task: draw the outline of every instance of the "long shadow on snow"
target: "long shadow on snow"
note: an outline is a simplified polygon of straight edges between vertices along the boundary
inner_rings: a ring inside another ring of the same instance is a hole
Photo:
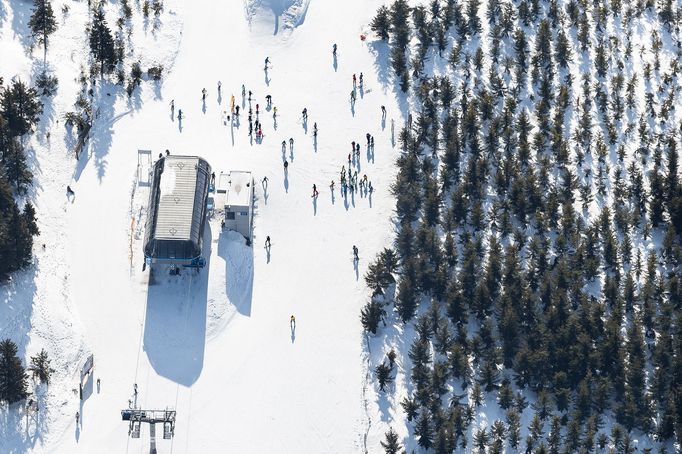
[[[36,288],[35,280],[38,265],[34,265],[26,270],[13,273],[10,281],[0,284],[0,327],[1,339],[10,339],[17,344],[17,354],[19,358],[26,358],[26,347],[29,341],[29,334],[32,328],[31,321],[33,310],[33,301],[36,296]],[[0,406],[0,453],[21,453],[26,452],[34,448],[38,439],[42,439],[42,432],[45,428],[44,419],[38,418],[38,423],[32,422],[27,430],[25,425],[26,419],[23,406],[25,401],[8,406]]]
[[[200,376],[203,366],[206,332],[207,293],[211,251],[211,231],[208,221],[205,227],[203,243],[203,255],[206,259],[206,267],[199,271],[183,267],[179,276],[171,276],[166,266],[151,266],[150,273],[143,343],[143,347],[154,370],[160,375],[184,386],[191,386]]]
[[[21,44],[26,50],[30,49],[32,43],[31,34],[28,24],[32,11],[32,2],[13,1],[11,6],[13,14],[11,27],[13,31],[17,36]],[[0,12],[0,18],[4,18],[6,12]],[[0,7],[0,11],[2,11],[3,7]]]
[[[230,303],[235,306],[238,312],[246,316],[250,316],[251,312],[253,290],[254,272],[254,260],[253,241],[251,246],[247,246],[245,239],[240,233],[233,231],[225,230],[219,234],[218,249],[218,255],[225,260],[226,270],[225,269],[226,289],[226,294]]]
[[[120,91],[120,87],[106,80],[100,80],[97,81],[98,87],[96,91],[97,98],[93,106],[93,125],[90,131],[90,137],[88,145],[91,154],[94,158],[94,162],[97,169],[97,174],[99,181],[103,178],[106,172],[107,161],[106,158],[112,144],[113,129],[113,125],[122,115],[114,117],[115,111],[114,106],[117,98],[116,93]]]

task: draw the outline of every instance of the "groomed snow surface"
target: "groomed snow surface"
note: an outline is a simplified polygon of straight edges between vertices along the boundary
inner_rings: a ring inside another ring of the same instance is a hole
[[[393,200],[389,193],[397,150],[392,146],[390,121],[403,122],[392,90],[378,81],[372,53],[360,38],[380,2],[361,0],[343,2],[168,0],[154,28],[136,8],[126,66],[139,59],[144,69],[157,63],[165,66],[163,83],[145,81],[129,100],[123,87],[97,81],[93,103],[98,112],[86,150],[78,162],[73,158],[74,133],[64,126],[64,113],[74,110],[80,69],[87,66],[87,1],[53,0],[59,28],[50,41],[46,65],[59,77],[59,91],[53,99],[44,98],[45,110],[35,134],[26,142],[36,182],[29,196],[36,204],[41,235],[36,238],[34,266],[0,289],[0,335],[17,341],[25,361],[45,347],[56,370],[49,388],[35,385],[40,412],[26,415],[20,405],[0,409],[0,452],[102,453],[149,452],[149,426],[143,426],[140,439],[131,439],[119,412],[132,402],[141,409],[177,409],[176,433],[173,441],[161,440],[162,428],[157,424],[157,452],[320,453],[376,452],[387,425],[377,424],[379,410],[367,381],[364,339],[358,313],[368,296],[362,277],[369,261],[391,241]],[[205,230],[206,269],[171,276],[161,266],[143,271],[142,241],[149,188],[138,184],[138,149],[150,149],[154,159],[168,148],[172,154],[198,155],[208,160],[214,171],[251,170],[256,181],[253,248],[236,232],[221,231],[219,219],[211,219]],[[42,67],[42,47],[29,52],[27,26],[31,4],[18,0],[0,0],[0,76],[32,81]],[[366,174],[376,190],[372,196],[340,196],[338,181],[332,193],[328,183],[337,178],[354,139],[364,145],[366,131],[376,136],[374,154],[362,146],[358,174]],[[258,103],[264,136],[261,144],[248,138],[248,101],[241,97],[241,84],[253,92],[253,111]],[[85,384],[82,402],[76,393],[81,364],[94,353],[95,367]],[[363,72],[365,82],[352,112],[349,100],[352,74]],[[231,95],[242,108],[240,119],[231,125],[226,119]],[[115,28],[119,4],[105,3],[109,25]],[[287,140],[288,176],[283,173],[282,140]],[[278,118],[265,105],[265,94],[271,94]],[[354,267],[351,246],[359,247],[360,262]],[[303,106],[309,110],[307,129],[300,119]],[[76,192],[73,204],[66,199],[67,184]],[[381,104],[387,106],[388,124],[381,122]],[[262,245],[269,234],[273,243],[269,253]],[[316,145],[312,135],[313,122],[320,127]],[[332,43],[339,44],[338,59],[332,59]],[[320,197],[311,199],[312,185],[316,183]],[[263,71],[265,56],[270,57],[271,69]],[[290,329],[290,315],[296,316],[295,332]],[[202,104],[202,87],[209,93]]]

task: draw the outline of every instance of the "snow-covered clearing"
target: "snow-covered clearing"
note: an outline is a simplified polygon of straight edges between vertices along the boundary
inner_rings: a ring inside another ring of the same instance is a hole
[[[42,236],[36,239],[35,266],[0,290],[0,337],[16,340],[25,359],[45,347],[57,369],[49,389],[38,392],[41,411],[27,420],[21,407],[0,410],[0,452],[145,452],[149,445],[149,428],[143,427],[141,439],[130,439],[120,413],[132,398],[143,409],[177,408],[176,436],[170,441],[156,439],[159,452],[363,452],[369,417],[363,399],[366,366],[359,312],[368,295],[362,278],[367,262],[393,238],[391,215],[394,203],[388,191],[394,172],[390,119],[402,124],[398,106],[377,75],[373,55],[359,38],[380,2],[251,2],[196,0],[188,3],[166,0],[158,32],[152,33],[136,9],[132,39],[143,68],[160,62],[166,68],[162,84],[146,81],[128,100],[123,87],[99,81],[93,102],[98,111],[87,150],[76,163],[71,152],[74,137],[65,132],[63,115],[71,110],[79,87],[77,76],[87,57],[86,2],[53,1],[59,24],[48,52],[48,64],[59,78],[60,90],[52,100],[44,98],[45,112],[31,141],[35,177],[34,194]],[[234,169],[252,170],[256,183],[253,249],[235,232],[221,231],[218,219],[212,220],[205,233],[206,269],[171,277],[161,269],[142,271],[142,240],[148,189],[136,185],[138,149],[203,156],[217,173]],[[31,5],[17,0],[0,0],[0,76],[31,79],[42,64],[42,48],[28,56],[23,43]],[[377,191],[370,197],[349,194],[347,201],[328,187],[346,162],[351,140],[364,144],[366,131],[377,136],[374,156],[362,148],[358,174],[367,174]],[[248,140],[247,101],[241,98],[241,85],[254,92],[253,110],[258,102],[265,136],[261,144]],[[74,391],[82,362],[93,352],[96,368],[85,386],[83,402]],[[365,85],[352,113],[349,101],[352,74],[364,72]],[[232,94],[243,108],[240,121],[230,127],[224,120]],[[293,153],[287,149],[288,177],[283,174],[281,141],[295,138]],[[285,33],[273,33],[268,8],[282,15]],[[272,94],[277,120],[265,106],[265,94]],[[106,4],[111,27],[118,14],[115,4]],[[355,243],[360,251],[359,267],[354,268],[351,249]],[[387,106],[389,125],[381,122],[380,105]],[[66,184],[76,192],[73,204],[66,201]],[[300,119],[303,106],[310,112],[306,130]],[[262,247],[267,234],[272,238],[271,254]],[[311,133],[315,121],[320,129],[316,146]],[[331,58],[332,43],[339,44],[338,60]],[[296,315],[296,332],[290,331],[289,317]],[[310,197],[313,183],[320,192],[318,200]],[[264,57],[270,57],[271,69],[263,72]],[[204,86],[209,92],[204,106],[200,96]],[[82,416],[78,426],[73,417],[78,410]],[[175,101],[175,118],[168,106]],[[267,175],[267,189],[259,182]],[[135,400],[133,383],[140,388]]]

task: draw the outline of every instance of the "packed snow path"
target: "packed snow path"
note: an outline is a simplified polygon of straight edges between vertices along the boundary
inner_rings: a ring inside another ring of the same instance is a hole
[[[242,2],[196,1],[177,10],[184,22],[179,53],[164,83],[156,89],[149,83],[133,98],[132,109],[122,97],[110,107],[102,93],[101,114],[92,130],[89,156],[83,156],[70,183],[77,196],[66,208],[68,285],[87,349],[95,354],[96,365],[82,404],[74,395],[64,396],[65,408],[43,436],[47,446],[34,445],[37,452],[146,452],[149,447],[149,428],[143,425],[141,439],[130,439],[120,413],[130,399],[143,409],[177,408],[176,435],[172,442],[157,439],[158,452],[361,452],[368,422],[362,393],[364,381],[363,338],[358,312],[368,296],[362,278],[368,261],[391,240],[393,201],[389,194],[396,152],[391,143],[390,119],[403,123],[392,93],[384,93],[375,73],[374,58],[359,37],[379,2],[312,2],[297,19],[298,29],[282,28],[276,35],[262,23],[247,19]],[[256,183],[253,249],[235,232],[221,232],[217,220],[207,226],[205,248],[209,265],[198,274],[185,270],[181,276],[142,272],[141,240],[148,190],[135,186],[137,149],[153,149],[153,157],[167,149],[176,154],[196,154],[208,160],[216,173],[233,169],[252,170]],[[361,144],[359,179],[365,172],[377,191],[370,197],[349,194],[346,202],[339,192],[339,172],[347,157],[352,139]],[[264,137],[261,144],[248,140],[248,101],[242,105],[241,84],[253,92],[253,109],[258,102]],[[352,112],[349,100],[352,73],[364,72],[364,85]],[[232,94],[242,109],[238,128],[224,123]],[[364,146],[366,131],[377,137],[372,159]],[[266,110],[265,94],[271,94],[277,111],[276,130],[271,110]],[[281,141],[287,140],[288,177],[283,174]],[[63,196],[59,193],[41,193],[43,206]],[[352,245],[359,246],[359,266],[353,266]],[[307,132],[301,121],[301,109],[308,108]],[[380,105],[388,107],[387,122],[382,125]],[[270,254],[263,246],[267,234],[273,239]],[[315,148],[312,131],[315,122],[320,127]],[[332,59],[332,43],[339,44],[338,59]],[[296,332],[290,330],[289,317],[296,314]],[[263,72],[264,57],[269,56],[272,68]],[[316,183],[320,197],[311,199],[312,185]],[[77,410],[82,416],[77,427],[72,417]],[[293,153],[288,148],[289,137],[295,138]],[[175,102],[175,116],[171,118],[170,101]],[[260,180],[268,176],[267,194]],[[336,179],[333,199],[328,187]],[[133,384],[138,383],[139,395],[133,396]],[[202,87],[209,93],[202,104]],[[92,384],[101,377],[101,388]]]

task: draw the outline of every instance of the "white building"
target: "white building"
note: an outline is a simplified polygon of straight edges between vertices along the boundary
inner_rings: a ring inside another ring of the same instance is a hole
[[[245,171],[231,171],[227,173],[221,172],[218,178],[216,190],[216,207],[224,207],[224,228],[234,230],[240,233],[246,238],[249,244],[251,240],[252,218],[252,210],[254,194],[253,184],[253,178],[251,172]]]

